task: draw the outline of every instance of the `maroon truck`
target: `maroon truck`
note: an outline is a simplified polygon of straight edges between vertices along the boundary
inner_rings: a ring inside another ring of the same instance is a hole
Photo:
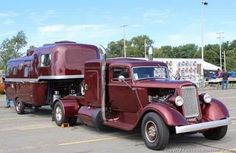
[[[213,98],[208,93],[199,94],[197,86],[191,82],[185,81],[177,81],[169,80],[167,65],[161,62],[127,59],[111,59],[106,61],[100,60],[92,60],[85,63],[84,82],[85,95],[81,96],[65,96],[57,101],[54,108],[54,117],[56,122],[59,126],[64,123],[70,123],[70,120],[78,119],[82,123],[87,125],[94,126],[98,129],[102,129],[106,126],[112,127],[128,131],[132,130],[137,127],[141,127],[142,136],[147,147],[156,150],[164,149],[168,143],[169,139],[169,134],[194,133],[201,132],[207,139],[216,140],[223,138],[226,134],[228,125],[230,122],[229,112],[223,103],[218,100]]]
[[[77,121],[84,124],[95,127],[101,130],[107,126],[128,131],[140,127],[143,139],[147,147],[156,150],[164,149],[168,143],[170,134],[193,133],[201,132],[207,139],[217,140],[223,138],[227,132],[227,128],[230,121],[229,112],[223,103],[218,100],[213,98],[208,93],[199,94],[197,86],[191,82],[185,81],[174,81],[169,79],[167,64],[160,62],[148,61],[122,58],[105,60],[98,47],[90,45],[85,45],[68,42],[58,42],[58,43],[46,45],[28,53],[27,57],[11,60],[8,62],[8,66],[6,78],[6,93],[8,98],[15,101],[16,112],[20,114],[24,112],[24,107],[31,106],[40,106],[48,104],[52,106],[53,117],[57,125],[61,125],[65,123],[73,124]]]

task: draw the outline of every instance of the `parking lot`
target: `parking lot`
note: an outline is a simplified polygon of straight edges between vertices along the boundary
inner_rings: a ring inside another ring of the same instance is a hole
[[[29,110],[25,115],[17,115],[13,107],[11,108],[4,108],[3,104],[6,96],[0,95],[0,149],[0,153],[56,153],[106,153],[110,152],[115,153],[138,153],[155,152],[145,147],[139,131],[125,132],[119,130],[113,129],[103,132],[99,132],[94,128],[83,125],[78,125],[78,126],[62,128],[57,126],[54,122],[51,121],[51,113],[49,107],[42,107],[37,111]],[[223,101],[229,110],[233,121],[229,127],[227,135],[221,140],[217,141],[207,140],[200,134],[187,135],[171,136],[169,144],[165,150],[157,152],[232,152],[236,152],[236,145],[235,141],[236,135],[236,89],[222,90],[205,90],[200,91],[202,92],[208,92],[213,96]]]

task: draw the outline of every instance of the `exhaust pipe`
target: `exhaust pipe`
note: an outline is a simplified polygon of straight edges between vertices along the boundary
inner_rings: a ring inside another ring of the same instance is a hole
[[[106,121],[106,115],[105,110],[106,112],[105,108],[106,110],[105,101],[105,89],[106,91],[105,87],[106,83],[105,85],[105,77],[106,73],[105,75],[106,67],[106,53],[105,48],[101,45],[100,44],[99,51],[100,49],[101,59],[101,109],[102,117],[103,121]]]

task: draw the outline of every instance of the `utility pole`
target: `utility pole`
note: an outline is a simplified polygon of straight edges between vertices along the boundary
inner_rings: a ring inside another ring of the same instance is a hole
[[[204,20],[204,8],[203,7],[209,4],[207,3],[209,2],[207,2],[203,0],[201,0],[201,56],[202,60],[201,73],[204,78],[203,62],[204,64],[204,28],[203,24]]]
[[[217,37],[218,40],[219,38],[219,42],[220,54],[220,65],[221,71],[223,69],[222,64],[222,39],[225,37],[221,36],[225,33],[223,32],[219,32],[215,34],[219,35]],[[224,56],[224,71],[226,69],[225,66],[225,52],[223,56]]]
[[[146,59],[147,55],[147,51],[146,50],[147,46],[146,39],[144,39],[144,46],[145,56],[144,56]]]
[[[124,57],[126,57],[126,47],[125,34],[125,28],[129,25],[122,25],[119,27],[123,28],[123,38],[124,44],[123,49],[124,53]]]

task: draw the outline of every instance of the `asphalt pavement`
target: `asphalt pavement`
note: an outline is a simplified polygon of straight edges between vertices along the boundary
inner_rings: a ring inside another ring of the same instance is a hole
[[[157,152],[149,149],[145,146],[141,136],[140,131],[126,132],[115,129],[111,129],[105,132],[99,132],[94,128],[83,125],[78,125],[78,126],[62,128],[57,126],[54,122],[51,121],[51,111],[49,107],[41,107],[38,111],[28,110],[26,114],[22,115],[17,115],[13,107],[9,108],[4,108],[5,95],[0,95],[0,149],[0,153],[56,153],[111,153],[136,153]],[[210,94],[214,97],[223,101],[228,108],[232,119],[232,122],[228,129],[228,133],[222,140],[214,141],[205,139],[201,134],[185,135],[171,136],[169,144],[166,149],[158,152],[212,152],[218,153],[229,152],[236,152],[236,145],[235,141],[236,135],[236,89],[222,90],[215,90],[203,89],[199,92],[206,92]]]

